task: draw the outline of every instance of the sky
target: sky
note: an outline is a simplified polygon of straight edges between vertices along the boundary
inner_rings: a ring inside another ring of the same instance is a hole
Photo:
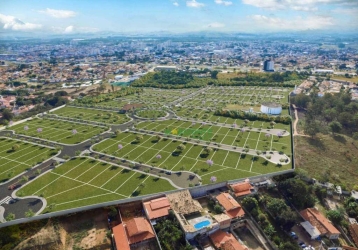
[[[134,33],[168,32],[177,33],[206,31],[259,33],[268,32],[290,32],[312,30],[318,30],[336,32],[358,32],[358,0],[47,0],[0,0],[0,31],[4,33],[29,32],[51,34],[67,34],[105,32]]]

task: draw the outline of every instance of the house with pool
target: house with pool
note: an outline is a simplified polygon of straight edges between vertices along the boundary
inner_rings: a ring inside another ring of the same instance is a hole
[[[196,235],[207,236],[211,234],[220,229],[228,228],[231,222],[231,218],[223,213],[222,216],[218,215],[211,215],[208,211],[203,208],[198,200],[193,199],[189,191],[187,190],[180,190],[180,191],[168,194],[167,195],[168,200],[171,208],[175,215],[181,227],[185,234],[187,240],[193,239]]]

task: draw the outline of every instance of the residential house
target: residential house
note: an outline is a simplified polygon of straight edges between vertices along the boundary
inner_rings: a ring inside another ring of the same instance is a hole
[[[218,230],[209,236],[211,240],[215,246],[216,249],[225,250],[248,250],[248,248],[244,245],[239,242],[238,241],[232,234],[221,230]]]
[[[221,193],[220,195],[216,196],[216,199],[219,203],[225,210],[225,212],[230,218],[235,219],[242,218],[245,214],[244,210],[243,209],[239,203],[228,193]]]
[[[246,195],[250,194],[254,191],[254,187],[248,182],[243,182],[239,183],[231,184],[229,185],[230,191],[231,189],[233,193],[236,198]]]
[[[145,212],[149,220],[155,220],[160,219],[164,217],[168,216],[170,208],[171,208],[170,205],[169,201],[167,197],[163,197],[161,198],[160,198],[148,201],[143,203]]]
[[[327,218],[323,215],[315,208],[308,208],[302,211],[301,210],[300,215],[313,226],[316,227],[321,234],[321,236],[326,236],[330,239],[338,239],[340,235],[340,233]]]
[[[127,222],[123,222],[116,226],[112,228],[113,235],[115,244],[117,250],[130,250],[130,245],[137,245],[144,244],[156,238],[155,234],[149,222],[146,218],[142,217],[137,217],[129,220]]]

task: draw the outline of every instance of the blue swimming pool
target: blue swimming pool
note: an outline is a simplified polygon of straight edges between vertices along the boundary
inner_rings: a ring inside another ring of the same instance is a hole
[[[198,223],[197,222],[194,226],[195,229],[200,229],[207,226],[211,224],[212,223],[208,220],[203,220],[205,221],[202,221]]]

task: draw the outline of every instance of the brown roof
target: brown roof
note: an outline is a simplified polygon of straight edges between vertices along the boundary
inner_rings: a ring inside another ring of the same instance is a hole
[[[139,104],[133,103],[135,104],[125,104],[122,108],[122,110],[128,111],[129,110],[141,107],[143,106],[143,104]]]
[[[187,190],[180,190],[180,191],[172,193],[166,195],[168,199],[172,209],[176,211],[178,213],[186,215],[192,213],[199,212],[203,209],[202,208],[199,202],[193,199],[189,191]]]
[[[225,213],[231,217],[232,218],[240,217],[245,215],[245,213],[241,206],[230,194],[226,193],[221,193],[221,194],[216,197],[216,198],[220,204],[224,207],[225,211]]]
[[[125,226],[126,230],[129,240],[130,244],[132,244],[146,240],[150,239],[155,237],[155,235],[150,224],[148,220],[143,217],[137,217],[127,221]]]
[[[342,246],[342,249],[345,250],[358,250],[358,248],[353,247],[349,246]]]
[[[317,209],[313,208],[308,208],[306,209],[301,211],[300,213],[303,218],[307,221],[308,221],[314,226],[323,234],[329,233],[330,234],[340,234],[340,233],[325,216],[322,215]]]
[[[352,238],[355,244],[358,246],[358,224],[352,224],[350,225],[349,226],[349,231]]]
[[[224,250],[248,250],[248,248],[237,241],[231,233],[228,233],[221,230],[218,230],[209,236],[216,248]]]
[[[114,236],[116,247],[117,250],[130,250],[129,242],[128,242],[125,230],[123,225],[122,223],[112,228],[112,231]]]
[[[164,197],[156,199],[146,202],[143,203],[146,210],[148,214],[148,218],[151,220],[152,219],[161,218],[159,217],[167,216],[169,213],[170,205],[169,201],[167,197]]]
[[[234,192],[236,197],[237,197],[252,193],[251,192],[251,189],[253,189],[253,187],[250,183],[246,182],[241,182],[243,183],[238,183],[230,185],[231,188]]]

